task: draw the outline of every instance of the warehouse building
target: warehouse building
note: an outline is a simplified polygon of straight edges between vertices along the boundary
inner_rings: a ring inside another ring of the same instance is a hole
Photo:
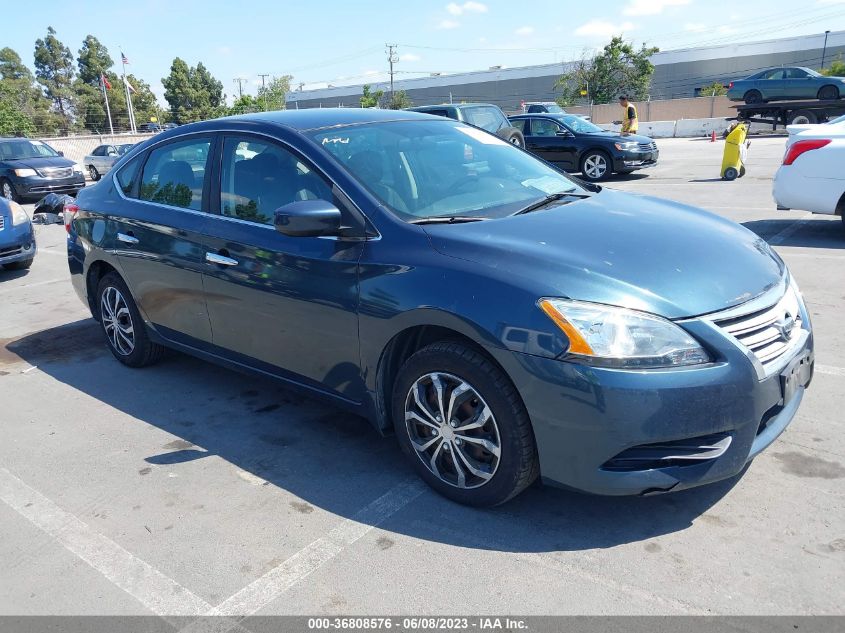
[[[825,35],[819,34],[752,42],[673,50],[656,53],[651,60],[655,67],[650,94],[652,100],[699,96],[701,87],[717,82],[727,83],[771,66],[803,66],[817,68],[821,66]],[[495,67],[481,71],[398,80],[394,82],[395,90],[405,90],[414,105],[450,102],[488,102],[497,104],[507,111],[517,111],[521,101],[553,101],[557,95],[554,88],[556,82],[569,66],[569,62],[514,68]],[[336,107],[358,107],[363,85],[292,91],[287,96],[287,108]],[[845,31],[831,31],[827,36],[825,61],[845,57]],[[372,83],[373,90],[390,88],[386,83]]]

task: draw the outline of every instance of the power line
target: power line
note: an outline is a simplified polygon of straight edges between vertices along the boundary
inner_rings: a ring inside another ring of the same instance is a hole
[[[239,98],[243,97],[243,83],[247,81],[247,79],[238,77],[233,79],[233,83],[234,82],[238,84],[239,95]]]

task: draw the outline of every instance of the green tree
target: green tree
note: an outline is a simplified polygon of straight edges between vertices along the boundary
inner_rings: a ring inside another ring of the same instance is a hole
[[[286,107],[286,96],[290,89],[290,83],[293,77],[289,75],[285,75],[272,78],[268,84],[258,90],[258,98],[262,103],[262,107],[268,111],[279,110],[284,110]]]
[[[820,70],[819,72],[823,75],[828,76],[841,77],[845,76],[845,63],[840,57],[832,61],[828,67]]]
[[[264,109],[263,101],[256,97],[246,94],[238,98],[228,110],[227,115],[236,115],[255,112],[263,111]]]
[[[4,81],[0,81],[0,136],[32,136],[36,131],[36,126],[31,116],[19,107],[14,90],[11,85]]]
[[[727,94],[727,90],[724,85],[720,82],[716,82],[703,86],[700,90],[700,95],[704,97],[723,96]]]
[[[570,71],[561,75],[554,87],[561,89],[561,95],[557,100],[563,105],[570,105],[584,96],[599,104],[615,101],[620,94],[625,94],[634,100],[642,100],[647,97],[654,67],[648,59],[660,50],[656,47],[646,47],[644,43],[638,50],[620,36],[615,36],[601,53],[591,58],[585,58],[576,63]],[[582,91],[588,93],[582,96]]]
[[[404,109],[412,106],[414,104],[403,89],[398,91],[395,91],[392,97],[388,102],[387,107],[394,110]]]
[[[19,55],[12,49],[7,47],[0,50],[0,107],[3,121],[1,134],[16,135],[31,135],[39,131],[47,135],[56,134],[61,126],[61,121],[58,115],[50,111],[51,102],[45,97],[41,89],[35,84],[32,72],[23,64]]]
[[[0,49],[0,77],[4,80],[26,80],[31,83],[33,80],[33,76],[29,68],[25,66],[17,52],[8,47]]]
[[[170,74],[161,80],[165,90],[165,98],[169,104],[173,120],[179,123],[183,123],[197,121],[215,117],[225,113],[225,97],[222,83],[213,77],[201,62],[195,67],[189,67],[185,61],[178,57],[172,62]]]
[[[384,91],[382,90],[371,91],[371,85],[363,85],[363,93],[360,99],[360,108],[374,108],[379,107]]]
[[[92,35],[88,35],[83,42],[77,59],[79,80],[88,85],[99,86],[100,74],[106,72],[112,67],[114,62],[110,56],[106,47],[100,43],[98,39]]]
[[[43,86],[45,95],[51,100],[56,111],[61,115],[66,128],[70,128],[72,124],[74,94],[72,88],[74,76],[73,57],[70,49],[61,42],[56,36],[56,32],[52,27],[48,27],[47,37],[36,40],[34,53],[34,57],[37,82]]]

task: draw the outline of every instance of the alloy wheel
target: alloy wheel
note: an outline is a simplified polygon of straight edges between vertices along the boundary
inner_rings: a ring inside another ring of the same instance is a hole
[[[14,194],[11,185],[7,182],[3,182],[2,187],[2,193],[3,197],[9,200],[14,200]]]
[[[99,177],[98,171],[96,169],[92,164],[90,167],[89,165],[89,175],[92,181],[97,181]]]
[[[110,286],[102,293],[101,304],[101,318],[104,329],[114,349],[123,356],[129,356],[135,348],[135,337],[131,314],[125,299],[117,288]]]
[[[481,487],[492,479],[499,465],[501,454],[501,439],[495,417],[485,401],[472,385],[462,379],[447,373],[427,373],[416,380],[411,387],[405,401],[405,424],[412,445],[417,455],[430,471],[442,481],[457,488],[468,489]]]
[[[604,176],[604,175],[607,170],[607,160],[600,154],[591,154],[584,162],[584,172],[590,179],[599,179]]]

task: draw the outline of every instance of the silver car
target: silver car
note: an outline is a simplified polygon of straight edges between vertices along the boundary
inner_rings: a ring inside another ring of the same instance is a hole
[[[106,173],[107,173],[120,157],[129,151],[133,144],[122,144],[116,145],[107,144],[98,146],[93,152],[85,157],[83,163],[93,181],[97,181]]]

